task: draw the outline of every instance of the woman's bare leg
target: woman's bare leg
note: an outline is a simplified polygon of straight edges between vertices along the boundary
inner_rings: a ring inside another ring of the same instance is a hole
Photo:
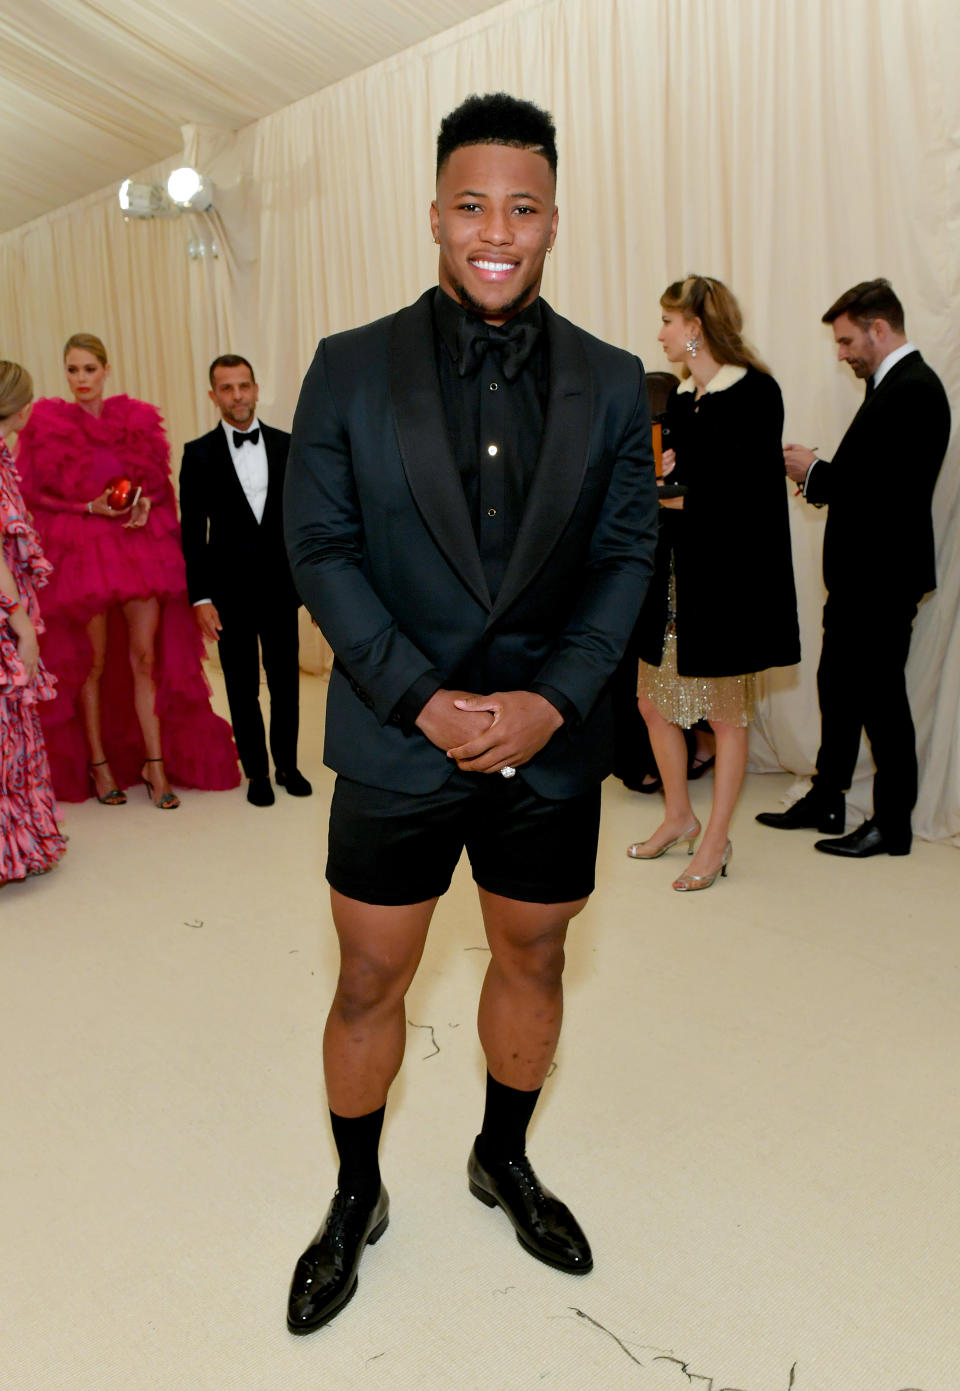
[[[97,797],[107,796],[117,785],[106,759],[102,738],[100,688],[105,662],[107,642],[107,615],[103,613],[94,616],[87,625],[86,632],[91,648],[92,656],[91,665],[80,691],[79,702],[82,721],[89,752],[89,761]]]
[[[696,854],[686,869],[692,874],[701,875],[713,873],[720,864],[729,836],[730,823],[740,794],[746,770],[748,738],[748,728],[730,725],[719,721],[710,721],[716,737],[716,762],[714,772],[714,787],[711,815]]]
[[[143,737],[146,759],[151,761],[147,774],[153,786],[153,801],[158,801],[164,794],[172,791],[163,763],[160,723],[156,710],[156,687],[154,677],[155,643],[160,613],[159,599],[152,597],[127,601],[122,608],[128,631],[129,657],[134,686],[134,706]]]
[[[647,727],[654,755],[663,784],[665,799],[665,811],[660,826],[647,838],[646,845],[653,850],[698,825],[689,797],[687,777],[687,749],[683,731],[678,725],[666,720],[647,697],[639,697],[638,707]]]

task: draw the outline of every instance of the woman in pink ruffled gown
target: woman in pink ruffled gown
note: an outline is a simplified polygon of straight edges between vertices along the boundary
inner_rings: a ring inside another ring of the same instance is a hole
[[[59,680],[59,698],[43,717],[55,791],[63,800],[80,801],[91,793],[108,806],[127,801],[123,789],[141,777],[154,804],[164,810],[180,806],[171,785],[222,790],[239,784],[237,760],[229,725],[212,712],[202,666],[202,642],[188,604],[177,514],[169,467],[169,446],[156,408],[125,395],[103,396],[109,368],[105,346],[94,335],[76,334],[67,341],[63,358],[73,403],[56,398],[39,399],[20,439],[18,458],[23,490],[54,573],[45,597],[44,659]],[[110,506],[111,484],[122,476],[141,489],[139,501],[118,511]]]
[[[0,361],[0,885],[45,872],[59,860],[66,848],[56,822],[48,762],[38,714],[39,704],[55,699],[55,683],[39,659],[38,635],[44,631],[37,601],[37,590],[47,583],[51,567],[42,554],[38,537],[29,523],[6,439],[21,430],[29,418],[33,389],[29,374],[17,364]]]

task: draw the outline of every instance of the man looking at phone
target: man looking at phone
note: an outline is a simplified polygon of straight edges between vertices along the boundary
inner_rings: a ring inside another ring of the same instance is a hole
[[[828,594],[823,620],[823,642],[817,680],[821,719],[821,739],[812,789],[784,813],[759,813],[758,822],[783,829],[810,828],[836,833],[844,830],[845,792],[853,779],[862,728],[870,741],[875,765],[873,815],[852,833],[814,843],[816,850],[857,859],[879,854],[904,855],[911,851],[911,813],[917,797],[918,773],[914,731],[904,671],[918,602],[936,584],[932,496],[950,433],[950,408],[941,382],[905,334],[903,307],[887,280],[879,279],[854,285],[827,310],[822,321],[832,325],[838,354],[867,385],[865,398],[831,462],[798,444],[784,446],[785,469],[814,506],[829,505],[823,548],[823,575]]]

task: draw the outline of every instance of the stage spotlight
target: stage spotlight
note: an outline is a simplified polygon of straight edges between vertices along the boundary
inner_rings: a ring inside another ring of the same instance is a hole
[[[167,190],[171,199],[182,209],[198,212],[207,212],[213,207],[213,183],[207,178],[188,166],[173,171],[167,182]]]
[[[151,218],[160,214],[164,207],[164,192],[161,186],[134,182],[128,178],[121,184],[118,194],[119,205],[127,218]]]

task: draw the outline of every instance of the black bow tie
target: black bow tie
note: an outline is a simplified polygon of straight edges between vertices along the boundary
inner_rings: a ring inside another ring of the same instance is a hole
[[[260,437],[260,429],[258,427],[246,433],[242,433],[235,430],[233,432],[233,441],[236,448],[241,447],[244,443],[249,442],[253,444],[257,444]]]
[[[465,377],[477,371],[488,349],[493,348],[501,352],[503,374],[508,382],[516,379],[536,346],[541,329],[530,323],[512,323],[502,328],[464,317],[459,322],[457,335],[459,376]]]

